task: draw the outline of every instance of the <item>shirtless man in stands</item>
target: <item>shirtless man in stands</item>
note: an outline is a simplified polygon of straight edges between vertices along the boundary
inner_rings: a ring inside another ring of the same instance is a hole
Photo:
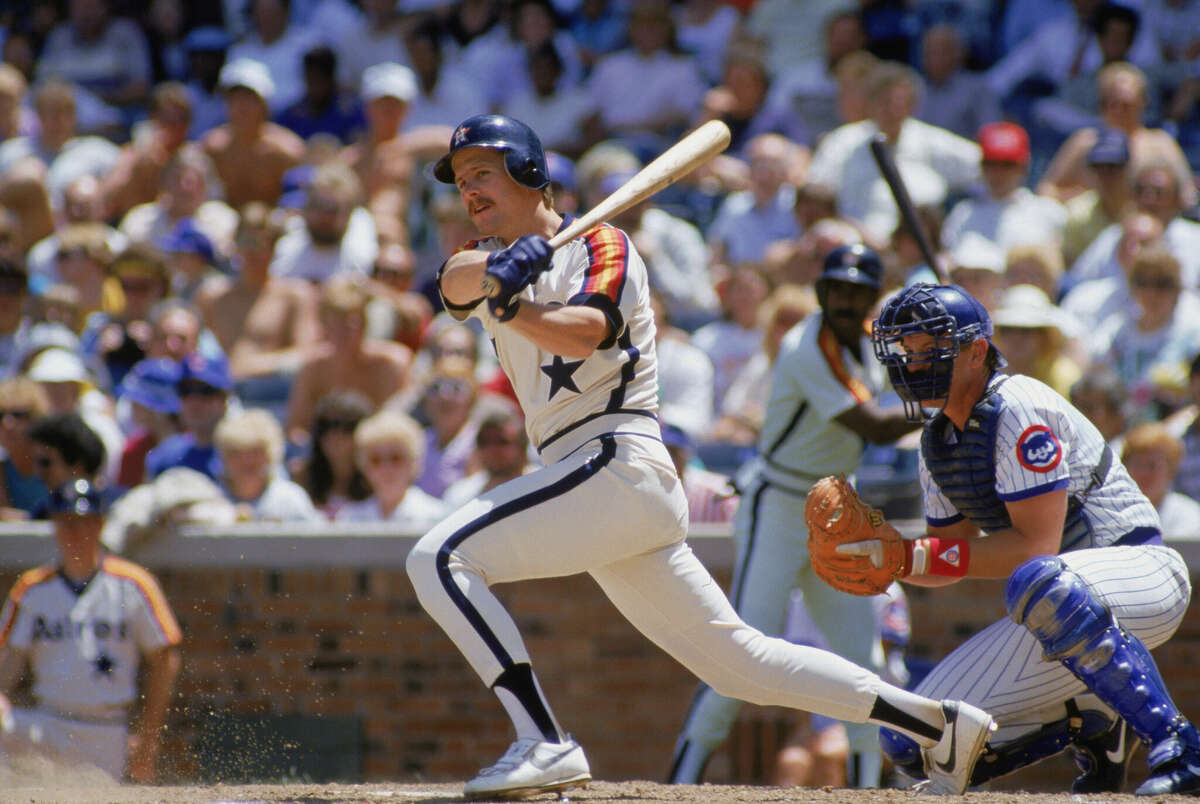
[[[253,200],[275,205],[281,192],[283,174],[303,161],[305,150],[304,142],[291,131],[269,121],[268,102],[274,91],[274,84],[264,64],[248,59],[239,59],[226,64],[220,75],[220,85],[225,93],[229,122],[210,131],[202,139],[203,148],[213,161],[225,190],[225,201],[237,210]]]
[[[236,238],[236,251],[240,270],[236,277],[222,276],[208,282],[198,291],[195,301],[207,326],[217,338],[230,360],[231,371],[236,381],[277,374],[292,375],[298,370],[305,352],[318,342],[320,332],[317,311],[317,292],[308,282],[270,277],[269,268],[276,240],[283,234],[282,222],[272,217],[270,206],[254,201],[242,210]]]

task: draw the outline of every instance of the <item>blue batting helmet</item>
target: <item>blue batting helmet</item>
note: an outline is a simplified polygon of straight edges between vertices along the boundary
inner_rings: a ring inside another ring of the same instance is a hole
[[[434,176],[441,182],[453,184],[455,180],[451,159],[454,153],[466,147],[479,147],[497,149],[504,152],[506,169],[510,176],[520,184],[533,189],[541,189],[549,183],[549,172],[543,148],[538,137],[530,127],[516,119],[496,114],[473,116],[459,124],[452,136],[448,152],[438,160],[434,168]]]
[[[920,401],[945,399],[949,393],[954,361],[962,346],[981,338],[988,340],[1000,366],[1004,360],[990,343],[993,327],[991,319],[983,305],[960,286],[918,283],[906,288],[888,301],[871,328],[875,357],[887,368],[892,385],[905,404],[906,410],[913,419],[920,416]],[[920,352],[907,352],[901,343],[903,338],[918,334],[933,336],[933,342],[927,350]]]
[[[823,270],[817,281],[829,279],[864,285],[878,290],[882,285],[884,273],[884,266],[878,254],[872,249],[860,243],[850,245],[842,245],[835,248],[827,255],[823,265]]]

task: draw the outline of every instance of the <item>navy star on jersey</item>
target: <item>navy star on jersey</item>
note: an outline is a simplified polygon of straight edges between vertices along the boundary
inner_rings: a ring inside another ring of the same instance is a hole
[[[555,355],[551,364],[540,366],[540,370],[550,378],[551,384],[548,399],[553,399],[558,390],[565,388],[579,394],[580,390],[572,378],[573,373],[583,364],[583,360],[569,362],[564,362],[561,356]]]

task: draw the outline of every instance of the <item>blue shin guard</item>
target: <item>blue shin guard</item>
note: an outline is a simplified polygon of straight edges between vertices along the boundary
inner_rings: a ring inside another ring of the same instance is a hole
[[[1123,717],[1136,736],[1149,747],[1150,779],[1136,792],[1144,794],[1200,793],[1200,734],[1180,712],[1171,699],[1150,654],[1140,640],[1122,630],[1109,609],[1091,592],[1086,583],[1057,556],[1041,556],[1023,563],[1010,577],[1006,590],[1006,606],[1013,621],[1026,627],[1041,642],[1046,660],[1059,661],[1097,697]]]

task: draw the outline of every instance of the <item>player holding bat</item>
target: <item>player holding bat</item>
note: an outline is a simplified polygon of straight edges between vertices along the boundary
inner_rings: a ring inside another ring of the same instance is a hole
[[[914,284],[890,299],[873,325],[873,347],[913,421],[924,421],[919,466],[927,528],[923,537],[906,541],[839,478],[822,479],[808,494],[806,516],[813,567],[832,587],[859,594],[876,594],[898,577],[925,586],[945,585],[967,577],[1007,579],[1005,603],[1009,615],[968,639],[935,667],[915,689],[924,696],[962,697],[996,715],[999,728],[971,778],[975,785],[1073,747],[1083,771],[1073,786],[1076,793],[1120,792],[1125,776],[1128,730],[1148,747],[1149,777],[1135,790],[1139,795],[1200,794],[1200,734],[1173,703],[1147,649],[1163,644],[1179,626],[1190,600],[1189,571],[1180,553],[1163,545],[1159,517],[1095,427],[1063,397],[1029,376],[1003,374],[1004,358],[991,343],[992,323],[984,307],[957,285]],[[913,776],[923,775],[919,746],[909,738],[885,727],[880,736],[886,753]]]
[[[623,231],[607,225],[595,226],[555,251],[548,241],[567,223],[552,208],[544,156],[537,136],[521,122],[495,114],[469,118],[455,129],[448,152],[436,165],[435,176],[457,185],[463,204],[483,237],[449,258],[438,275],[446,306],[456,318],[477,317],[489,334],[524,411],[529,436],[545,467],[506,483],[465,504],[419,540],[407,559],[407,568],[418,598],[496,695],[512,721],[517,739],[503,756],[465,785],[467,798],[507,797],[580,785],[591,779],[583,748],[561,727],[545,698],[516,625],[489,588],[491,584],[588,572],[621,612],[638,629],[720,693],[760,704],[791,706],[843,720],[886,725],[919,745],[932,792],[961,794],[993,723],[990,716],[975,707],[911,695],[837,655],[766,636],[743,622],[686,542],[688,504],[657,425],[656,355],[645,265]],[[499,294],[488,298],[481,286],[485,275],[498,284]],[[623,705],[618,698],[599,705]]]

